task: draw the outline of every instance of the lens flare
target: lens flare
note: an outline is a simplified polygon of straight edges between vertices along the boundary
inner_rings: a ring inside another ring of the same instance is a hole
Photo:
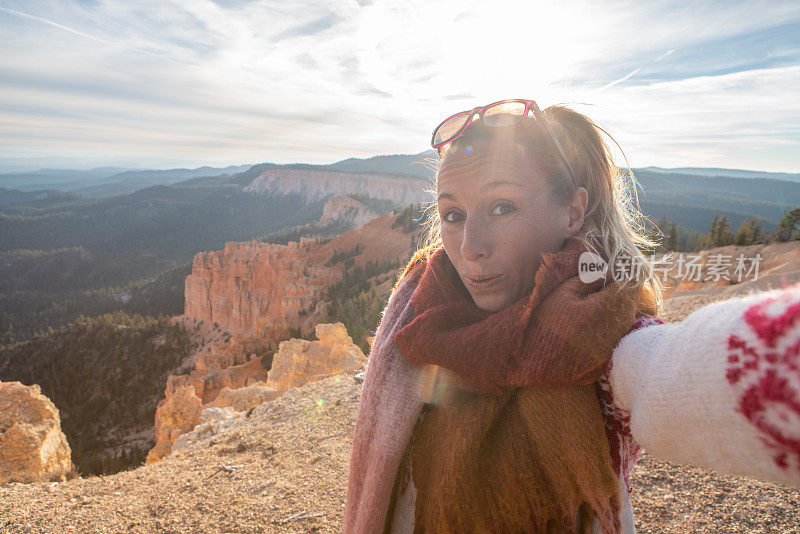
[[[434,365],[427,365],[421,369],[418,376],[417,383],[417,391],[420,399],[427,404],[439,404],[444,398],[451,386],[453,379],[451,372],[441,367]]]

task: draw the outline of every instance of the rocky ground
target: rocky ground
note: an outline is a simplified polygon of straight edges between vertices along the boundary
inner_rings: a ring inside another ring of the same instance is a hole
[[[342,523],[349,449],[361,386],[345,374],[294,389],[278,399],[256,407],[242,423],[206,440],[191,450],[175,452],[160,462],[105,477],[76,478],[63,483],[11,484],[0,486],[0,532],[90,532],[103,533],[198,532],[241,533],[260,532],[340,532]],[[800,531],[800,490],[743,477],[720,476],[709,470],[661,463],[645,455],[637,466],[633,480],[633,504],[639,532],[776,532],[787,533]]]
[[[261,404],[248,413],[241,424],[234,425],[188,449],[176,451],[162,461],[106,477],[75,478],[64,483],[0,484],[0,532],[124,532],[139,533],[162,532],[340,532],[342,528],[348,458],[361,386],[349,375],[341,375],[293,389],[274,401]],[[637,529],[643,533],[674,533],[697,532],[730,533],[760,532],[781,533],[800,532],[800,490],[745,477],[722,476],[709,470],[660,462],[644,454],[634,473],[632,498]],[[669,320],[679,320],[699,306],[722,299],[800,282],[800,250],[794,242],[767,250],[777,260],[765,266],[763,277],[757,281],[725,286],[705,284],[671,294],[665,316]]]
[[[174,453],[160,462],[105,477],[77,478],[63,483],[9,484],[0,487],[0,532],[125,532],[138,533],[161,532],[336,532],[341,530],[349,449],[360,388],[351,376],[342,375],[307,385],[288,392],[277,400],[256,407],[242,425],[213,437],[195,449]]]

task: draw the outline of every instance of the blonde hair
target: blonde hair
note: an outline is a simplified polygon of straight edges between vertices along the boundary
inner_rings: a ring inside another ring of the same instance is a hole
[[[533,127],[518,128],[512,138],[506,137],[500,141],[513,143],[519,153],[530,156],[537,169],[547,180],[552,198],[557,202],[566,203],[571,200],[576,189],[581,186],[587,190],[589,199],[580,236],[586,247],[604,257],[612,269],[622,257],[629,258],[632,266],[639,265],[641,276],[634,276],[631,281],[637,286],[644,285],[659,313],[663,310],[663,286],[643,252],[654,250],[659,244],[655,238],[649,236],[645,224],[646,218],[640,211],[636,189],[639,184],[628,164],[621,170],[614,162],[610,148],[601,137],[602,132],[619,148],[612,136],[586,116],[563,105],[553,105],[542,111],[564,151],[575,174],[575,184],[568,169],[545,129],[536,121],[532,121]],[[474,147],[497,141],[497,134],[475,122],[462,137],[446,146],[440,156],[440,163],[451,149],[468,146]],[[435,201],[425,210],[428,233],[425,245],[414,257],[417,261],[441,244],[441,227]]]

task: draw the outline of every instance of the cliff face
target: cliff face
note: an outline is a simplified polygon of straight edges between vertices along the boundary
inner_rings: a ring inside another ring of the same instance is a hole
[[[306,238],[284,245],[255,242],[227,243],[223,251],[197,253],[194,259],[192,272],[186,279],[185,316],[175,319],[185,323],[188,331],[211,328],[212,322],[227,334],[207,342],[185,362],[178,373],[170,375],[156,413],[156,445],[148,455],[148,462],[157,461],[169,452],[175,441],[202,418],[201,408],[245,405],[276,396],[287,389],[330,374],[351,371],[364,365],[365,357],[342,324],[318,324],[333,311],[343,307],[352,315],[362,315],[360,306],[375,304],[373,324],[368,325],[371,333],[392,283],[395,272],[409,255],[416,230],[407,213],[378,215],[350,197],[333,197],[326,212],[331,222],[360,217],[371,219],[366,225],[328,240]],[[319,341],[294,339],[277,344],[298,331],[308,338],[315,331]],[[341,285],[335,298],[325,294],[329,287],[332,291]],[[357,299],[347,306],[348,297]]]
[[[284,194],[301,193],[308,201],[318,200],[337,195],[360,194],[375,198],[391,200],[399,205],[404,206],[427,200],[428,196],[424,191],[429,184],[424,180],[380,174],[351,173],[303,169],[285,169],[280,168],[267,170],[251,182],[243,191],[258,194]]]
[[[281,245],[256,242],[226,243],[224,250],[199,253],[194,258],[192,270],[185,283],[185,316],[218,323],[234,334],[256,335],[268,340],[277,340],[289,337],[290,328],[300,328],[326,288],[341,279],[341,269],[325,266],[326,258],[307,254],[317,241],[304,241]]]
[[[368,262],[395,262],[411,257],[411,239],[415,231],[408,232],[398,222],[398,216],[391,214],[386,214],[375,219],[360,228],[346,232],[327,242],[319,247],[319,254],[323,257],[329,258],[338,252],[350,251],[357,248],[360,252],[353,258],[356,265],[364,265]]]
[[[275,399],[288,389],[335,374],[350,372],[362,368],[367,361],[363,353],[353,342],[342,323],[330,324],[317,324],[315,329],[318,340],[292,339],[281,342],[278,352],[264,365],[264,359],[257,356],[260,341],[253,337],[242,339],[230,337],[224,340],[212,340],[193,355],[188,363],[195,367],[187,374],[169,376],[163,398],[158,404],[155,416],[155,445],[147,456],[147,463],[157,462],[170,453],[177,440],[202,423],[207,423],[194,434],[216,433],[216,415],[224,415],[226,407],[236,411],[246,410],[261,403]],[[199,436],[185,438],[191,440]]]
[[[352,229],[358,228],[366,224],[381,215],[360,202],[347,195],[339,195],[331,198],[327,201],[323,209],[323,214],[316,226],[323,227],[335,224],[345,225]]]
[[[164,396],[171,397],[178,389],[190,386],[194,389],[194,393],[204,404],[214,401],[221,391],[227,387],[233,389],[244,387],[266,379],[269,360],[265,361],[266,354],[263,342],[256,336],[244,339],[231,337],[226,340],[212,341],[203,347],[191,358],[194,368],[188,373],[168,376]]]
[[[362,227],[345,233],[327,242],[309,238],[283,245],[255,242],[227,242],[223,251],[202,252],[195,256],[191,273],[185,281],[185,316],[211,323],[217,322],[226,330],[236,335],[257,336],[265,342],[276,342],[290,337],[291,329],[300,329],[304,335],[310,335],[323,313],[318,305],[326,289],[342,279],[345,265],[328,261],[336,255],[358,250],[354,258],[356,266],[369,262],[398,261],[409,255],[411,236],[396,225],[397,216],[389,214],[374,219]]]

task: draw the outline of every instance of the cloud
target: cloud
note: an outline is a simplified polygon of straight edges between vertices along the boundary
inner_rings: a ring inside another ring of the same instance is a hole
[[[272,41],[275,42],[295,37],[313,35],[322,32],[331,28],[341,20],[335,13],[330,13],[311,21],[289,28],[281,32],[272,38]]]
[[[626,75],[605,85],[601,87],[597,90],[598,92],[606,90],[631,78],[645,68],[645,66],[642,66],[635,69]],[[667,57],[673,53],[675,50],[674,48],[667,51],[660,55],[654,60],[650,64],[655,63]]]
[[[797,148],[800,115],[792,101],[800,89],[796,68],[800,63],[800,6],[795,2],[705,3],[566,0],[531,4],[522,0],[363,1],[345,0],[160,0],[83,2],[0,0],[0,27],[8,36],[0,64],[0,156],[34,152],[68,156],[112,154],[211,163],[271,161],[324,161],[385,153],[418,152],[426,147],[431,128],[449,114],[502,98],[529,96],[543,105],[563,101],[592,102],[586,113],[606,123],[622,141],[628,155],[641,165],[743,165],[766,170],[799,170],[800,158],[785,147]]]
[[[715,76],[702,76],[686,79],[623,87],[615,94],[603,93],[602,98],[595,98],[595,105],[581,109],[595,118],[613,134],[633,159],[635,165],[647,165],[651,161],[662,161],[664,166],[680,166],[681,162],[702,158],[704,166],[752,168],[765,170],[796,169],[799,162],[788,154],[788,146],[797,151],[800,147],[800,102],[786,96],[800,89],[800,66],[760,69]]]
[[[82,37],[103,43],[111,44],[112,42],[77,30],[45,18],[39,17],[22,12],[0,6],[0,11],[16,16],[25,18],[37,21]]]

